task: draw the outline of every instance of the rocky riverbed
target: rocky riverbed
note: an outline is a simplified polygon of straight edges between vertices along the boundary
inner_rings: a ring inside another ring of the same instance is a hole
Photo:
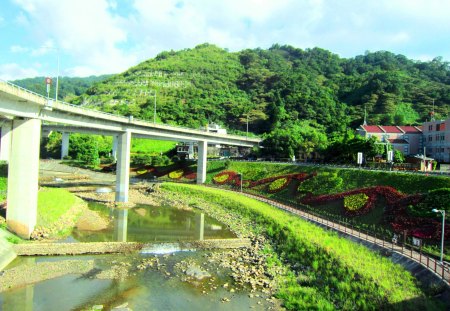
[[[103,279],[126,279],[148,271],[156,271],[169,280],[175,280],[188,284],[204,295],[208,295],[217,290],[225,290],[228,294],[221,296],[221,303],[231,302],[235,293],[242,291],[250,291],[249,297],[255,301],[255,308],[274,309],[282,309],[278,300],[274,297],[277,287],[277,276],[286,272],[276,265],[268,265],[267,252],[261,251],[270,246],[263,236],[255,236],[249,228],[250,223],[223,211],[205,202],[196,200],[195,205],[185,201],[175,194],[161,191],[157,185],[135,187],[130,190],[129,196],[130,202],[126,204],[120,204],[120,208],[132,208],[136,204],[159,205],[170,205],[185,209],[199,208],[228,226],[240,238],[247,238],[251,241],[250,246],[238,249],[209,251],[198,257],[178,260],[174,255],[159,255],[147,256],[131,255],[112,260],[108,259],[95,260],[95,265],[90,260],[72,261],[70,265],[62,264],[54,266],[43,264],[28,264],[23,275],[18,268],[12,271],[7,270],[0,278],[0,284],[8,284],[3,290],[72,273],[82,273],[83,277]],[[85,224],[90,220],[100,217],[88,209],[84,201],[80,202],[64,216],[63,221],[55,228],[39,228],[36,237],[45,241],[54,232],[65,226],[73,226]],[[74,187],[71,191],[81,198],[88,200],[100,201],[112,206],[118,206],[114,201],[114,193],[97,193],[94,188],[89,191]],[[64,248],[64,244],[59,245],[55,243],[47,249]],[[24,281],[27,275],[35,275],[28,281]],[[46,246],[42,244],[38,248],[45,252]],[[100,221],[101,226],[106,225]],[[100,311],[101,305],[97,305]]]

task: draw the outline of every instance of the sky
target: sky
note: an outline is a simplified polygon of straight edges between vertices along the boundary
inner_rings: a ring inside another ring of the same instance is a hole
[[[119,73],[164,51],[191,48],[203,43],[210,43],[233,52],[249,48],[270,48],[274,43],[291,45],[302,49],[320,47],[346,58],[362,55],[367,51],[386,50],[418,61],[428,61],[440,55],[446,61],[450,61],[450,0],[444,0],[0,0],[0,79],[11,80],[39,76],[83,76]]]

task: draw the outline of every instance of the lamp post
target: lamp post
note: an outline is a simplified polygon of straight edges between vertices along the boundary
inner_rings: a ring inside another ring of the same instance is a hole
[[[432,211],[436,213],[438,213],[438,212],[442,214],[442,226],[441,243],[441,248],[440,261],[443,265],[443,261],[444,243],[444,239],[445,221],[445,210],[443,210],[433,209]]]
[[[57,54],[57,72],[56,81],[55,98],[55,102],[58,102],[59,83],[60,67],[60,61],[59,48],[55,47],[47,46],[42,46],[41,48],[52,50],[55,50]]]

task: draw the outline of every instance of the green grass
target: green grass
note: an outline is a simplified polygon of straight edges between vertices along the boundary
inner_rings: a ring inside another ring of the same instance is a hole
[[[38,196],[38,209],[37,226],[48,227],[52,225],[59,220],[59,218],[69,210],[74,204],[76,200],[75,196],[66,190],[57,188],[44,188],[39,191]]]
[[[189,198],[200,197],[212,204],[219,205],[233,214],[251,219],[256,227],[263,228],[266,234],[276,244],[275,248],[280,256],[290,263],[301,267],[296,274],[286,278],[285,283],[279,290],[278,296],[283,299],[287,309],[302,309],[307,308],[328,310],[339,309],[376,310],[380,309],[417,310],[421,309],[436,310],[441,308],[431,298],[427,299],[418,287],[412,276],[400,266],[360,245],[340,237],[335,233],[326,231],[303,220],[258,201],[232,193],[219,190],[183,184],[163,184],[163,189],[177,192],[180,197],[184,196]]]
[[[131,153],[140,153],[154,155],[160,155],[162,151],[163,154],[171,150],[176,147],[176,142],[170,141],[153,140],[147,139],[143,139],[133,138],[131,145]]]

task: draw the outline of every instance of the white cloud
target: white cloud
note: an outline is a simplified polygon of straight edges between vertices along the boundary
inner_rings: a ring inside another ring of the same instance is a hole
[[[32,68],[26,67],[28,68],[24,68],[19,65],[15,63],[8,63],[6,64],[0,64],[0,79],[7,80],[13,80],[31,77],[35,77],[39,75],[38,71]]]
[[[386,0],[372,1],[350,0],[238,0],[216,1],[194,0],[139,0],[129,1],[107,0],[82,0],[72,1],[50,0],[13,0],[20,8],[15,20],[28,39],[27,43],[20,41],[9,43],[10,52],[18,53],[27,46],[33,57],[53,55],[58,47],[61,63],[61,72],[71,75],[85,75],[120,72],[165,50],[191,48],[200,43],[208,42],[235,51],[247,48],[266,48],[275,43],[292,45],[301,48],[321,47],[345,57],[351,57],[369,50],[388,50],[412,57],[416,55],[442,55],[448,59],[450,23],[446,15],[450,10],[450,0]],[[43,49],[44,45],[52,48]],[[30,46],[37,47],[33,51]]]
[[[83,0],[71,1],[49,0],[36,1],[30,0],[15,0],[26,13],[31,26],[29,30],[35,35],[36,40],[45,42],[42,46],[48,45],[59,49],[59,53],[76,58],[78,63],[77,67],[91,67],[93,72],[101,73],[121,71],[134,64],[135,58],[129,56],[117,46],[121,43],[125,43],[127,38],[126,31],[122,30],[119,25],[121,21],[120,17],[113,17],[108,11],[110,4],[105,0]],[[44,49],[40,48],[34,51],[34,55],[49,53]]]
[[[28,51],[29,49],[25,47],[23,47],[19,45],[14,45],[10,47],[10,51],[13,53],[24,53]]]

